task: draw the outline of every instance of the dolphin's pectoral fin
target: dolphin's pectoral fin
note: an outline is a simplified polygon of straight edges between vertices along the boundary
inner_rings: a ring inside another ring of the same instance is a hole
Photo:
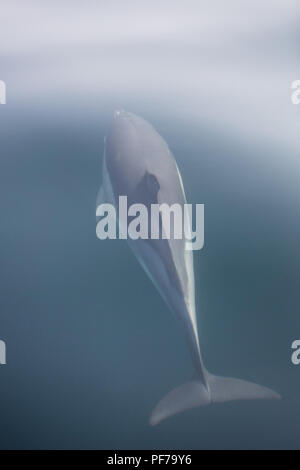
[[[98,192],[96,202],[96,207],[97,207],[102,204],[107,202],[105,193],[103,185],[102,184]]]
[[[96,212],[98,207],[98,206],[107,202],[107,200],[103,185],[102,184],[98,192],[96,202]],[[98,219],[98,217],[96,217],[96,222]]]
[[[150,424],[155,425],[169,417],[185,410],[214,403],[233,401],[237,400],[258,399],[281,399],[280,395],[269,388],[253,383],[239,379],[215,376],[206,372],[207,387],[199,381],[189,382],[178,387],[169,393],[157,404],[152,413],[150,419]]]

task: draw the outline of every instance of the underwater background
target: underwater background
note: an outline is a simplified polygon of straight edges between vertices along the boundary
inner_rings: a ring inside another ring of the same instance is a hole
[[[197,449],[300,448],[300,368],[291,363],[291,343],[300,337],[300,251],[300,106],[291,105],[291,83],[300,78],[299,47],[300,8],[297,1],[156,1],[60,1],[44,2],[12,0],[1,5],[0,52],[0,79],[7,83],[7,105],[0,105],[0,338],[7,344],[7,365],[0,366],[0,448],[5,449],[92,449]],[[103,144],[114,110],[120,108],[133,112],[148,120],[168,142],[180,169],[189,203],[205,203],[205,247],[194,254],[198,326],[205,365],[210,372],[257,382],[280,392],[283,400],[233,402],[189,410],[151,428],[148,423],[151,410],[168,391],[192,378],[192,364],[179,325],[123,240],[100,241],[96,237],[95,206],[101,175]]]

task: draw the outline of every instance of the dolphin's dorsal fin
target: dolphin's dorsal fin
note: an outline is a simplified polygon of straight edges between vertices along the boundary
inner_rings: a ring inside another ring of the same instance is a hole
[[[154,174],[152,174],[147,171],[146,170],[144,178],[146,186],[150,194],[156,199],[157,199],[157,195],[160,188],[160,185],[157,178]]]
[[[128,195],[129,203],[138,203],[143,204],[149,208],[151,204],[158,204],[158,194],[160,187],[159,181],[155,175],[146,171],[142,177],[132,193]]]

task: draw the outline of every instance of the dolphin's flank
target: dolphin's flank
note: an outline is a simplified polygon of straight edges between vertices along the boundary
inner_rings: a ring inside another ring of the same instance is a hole
[[[195,379],[171,391],[155,407],[150,418],[150,424],[155,425],[170,416],[188,409],[213,403],[249,399],[279,399],[279,395],[270,389],[250,382],[234,378],[214,376],[205,369],[201,355],[198,334],[196,315],[194,285],[193,252],[185,250],[185,240],[148,239],[128,240],[128,243],[141,264],[179,321],[189,347],[195,370]],[[152,203],[179,204],[183,206],[186,200],[181,178],[176,162],[165,141],[150,124],[140,117],[124,111],[117,111],[105,142],[105,150],[103,166],[103,183],[99,191],[97,206],[103,202],[111,203],[118,209],[119,196],[127,195],[128,204],[143,203],[149,210]]]

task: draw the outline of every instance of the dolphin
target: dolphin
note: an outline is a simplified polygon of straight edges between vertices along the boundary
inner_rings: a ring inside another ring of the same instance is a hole
[[[197,325],[195,298],[193,258],[193,251],[186,251],[186,240],[161,239],[149,239],[127,240],[133,252],[163,297],[177,319],[186,338],[190,351],[195,371],[195,377],[191,381],[176,388],[161,399],[152,412],[149,424],[154,425],[169,417],[185,410],[213,403],[249,399],[280,399],[279,395],[271,389],[240,379],[213,375],[206,370],[201,355]],[[102,177],[102,185],[98,193],[97,204],[110,203],[118,210],[119,196],[127,196],[128,204],[141,203],[150,208],[151,204],[186,204],[186,198],[180,173],[175,160],[166,142],[146,120],[132,113],[121,110],[115,112],[112,124],[105,140]]]

